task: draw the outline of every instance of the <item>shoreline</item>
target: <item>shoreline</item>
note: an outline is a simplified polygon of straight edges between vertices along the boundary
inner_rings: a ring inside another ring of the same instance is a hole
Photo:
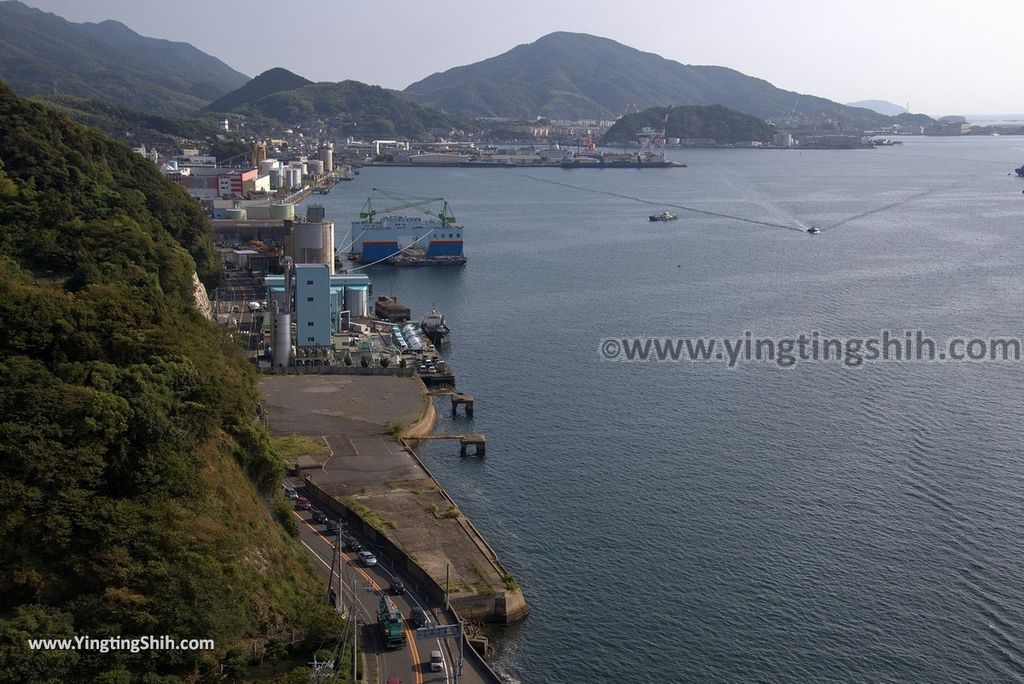
[[[436,604],[444,606],[446,573],[450,572],[450,604],[464,620],[509,624],[523,620],[530,612],[521,588],[471,521],[460,511],[456,502],[421,461],[408,442],[431,434],[438,415],[434,400],[420,378],[332,375],[269,375],[260,381],[272,434],[301,434],[326,439],[332,454],[326,461],[295,469],[314,501],[347,523],[357,535],[379,548],[385,558]],[[409,423],[397,436],[389,427],[397,423]]]

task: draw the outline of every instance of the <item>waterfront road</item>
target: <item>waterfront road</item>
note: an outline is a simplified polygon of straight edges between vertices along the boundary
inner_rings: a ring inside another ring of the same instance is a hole
[[[360,647],[366,651],[367,681],[387,682],[390,677],[398,677],[403,684],[443,683],[454,684],[459,650],[458,640],[454,638],[425,641],[416,641],[413,627],[408,621],[413,606],[420,606],[429,614],[434,625],[448,623],[445,611],[433,609],[420,598],[404,578],[407,589],[405,594],[390,596],[406,618],[407,645],[400,649],[384,649],[378,633],[376,616],[380,593],[388,590],[392,579],[396,577],[381,560],[375,567],[363,567],[352,552],[343,550],[341,556],[344,564],[342,602],[344,610],[350,610],[354,603],[360,624],[365,625],[361,630],[362,640]],[[322,526],[312,523],[309,511],[294,511],[300,534],[300,541],[310,554],[314,564],[323,579],[325,597],[336,537]],[[466,657],[460,682],[479,684],[492,680],[474,669],[474,659]],[[439,649],[446,658],[443,672],[430,672],[430,652]],[[376,549],[369,545],[364,545],[367,550],[376,553]]]
[[[235,270],[224,270],[221,283],[214,294],[213,306],[216,320],[227,326],[231,332],[243,345],[251,357],[262,351],[262,311],[250,312],[248,306],[251,301],[262,302],[266,299],[266,292],[260,282],[247,273]]]

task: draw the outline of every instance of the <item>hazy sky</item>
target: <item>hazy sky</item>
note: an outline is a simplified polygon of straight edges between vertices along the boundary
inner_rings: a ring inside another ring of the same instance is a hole
[[[595,34],[684,63],[723,65],[767,80],[780,87],[843,102],[883,98],[928,114],[1024,113],[1024,61],[1020,56],[1024,26],[1024,3],[1020,0],[960,0],[831,2],[827,0],[704,0],[562,1],[410,0],[405,2],[345,0],[23,0],[29,4],[76,21],[118,20],[144,35],[188,42],[250,76],[280,65],[315,81],[352,79],[399,89],[432,73],[490,57],[554,31],[563,30]]]

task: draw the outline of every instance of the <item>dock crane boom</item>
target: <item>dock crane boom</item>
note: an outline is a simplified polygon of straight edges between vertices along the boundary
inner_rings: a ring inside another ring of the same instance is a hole
[[[368,220],[372,221],[376,214],[385,214],[408,209],[415,209],[429,216],[438,218],[444,228],[454,224],[456,219],[444,198],[405,198],[389,191],[378,188],[372,188],[372,191],[397,202],[395,206],[379,209],[374,207],[372,196],[368,198],[359,215],[360,220]],[[441,210],[435,214],[424,207],[439,202],[443,203]]]

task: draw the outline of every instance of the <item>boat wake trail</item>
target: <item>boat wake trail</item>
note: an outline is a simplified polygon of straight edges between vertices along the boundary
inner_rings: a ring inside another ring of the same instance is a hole
[[[859,213],[832,224],[826,228],[833,229],[859,219],[886,211],[903,205],[915,200],[920,199],[940,190],[950,189],[953,185],[940,188],[934,188],[917,193],[905,198],[889,204]]]
[[[620,198],[633,201],[652,206],[669,207],[698,214],[729,219],[752,224],[801,232],[806,232],[803,227],[770,222],[700,209],[688,206],[644,199],[639,197],[624,194],[615,192],[582,187],[559,181],[541,178],[525,174],[515,174],[535,181],[564,187],[586,192]]]

